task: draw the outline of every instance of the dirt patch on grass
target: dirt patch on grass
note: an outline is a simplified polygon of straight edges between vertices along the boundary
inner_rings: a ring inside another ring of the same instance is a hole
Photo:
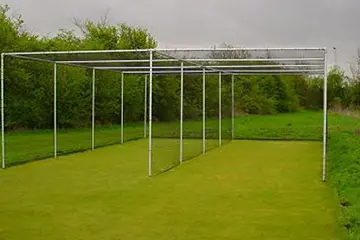
[[[360,136],[360,129],[358,129],[354,131],[355,135]]]

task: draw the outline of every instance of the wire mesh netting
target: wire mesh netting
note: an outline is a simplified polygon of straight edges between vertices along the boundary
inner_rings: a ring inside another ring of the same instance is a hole
[[[46,76],[52,76],[53,70],[52,65],[36,62],[18,60],[13,58],[6,58],[7,62],[4,67],[8,73],[4,81],[4,88],[7,92],[4,101],[5,106],[4,110],[5,116],[5,144],[6,156],[5,160],[6,166],[11,166],[34,160],[41,159],[53,156],[54,152],[53,143],[53,79]],[[38,74],[30,74],[30,69]],[[25,81],[17,81],[20,78]]]
[[[205,129],[206,135],[205,133],[206,139],[206,151],[219,147],[219,136],[220,136],[219,132],[220,128],[219,113],[219,78],[218,74],[207,74],[205,78],[205,108],[206,116]]]
[[[141,139],[144,138],[144,119],[145,109],[144,105],[145,101],[145,76],[133,75],[124,74],[124,93],[123,91],[124,99],[124,103],[123,107],[124,117],[124,142]]]
[[[230,142],[232,139],[232,75],[222,75],[221,78],[221,134],[222,144],[226,144]]]
[[[152,80],[153,88],[152,94],[153,99],[152,104],[152,161],[152,173],[156,174],[167,171],[180,163],[180,76],[176,75],[177,76],[153,76],[153,82]]]
[[[323,115],[317,111],[323,108],[323,91],[322,89],[323,79],[320,78],[308,79],[304,76],[275,76],[267,75],[265,76],[236,76],[234,89],[235,93],[235,139],[275,140],[314,140],[318,141],[322,140],[323,128]],[[309,88],[306,93],[301,91],[303,87]],[[309,102],[317,102],[316,106],[308,105]]]
[[[221,48],[222,49],[174,50],[146,50],[105,51],[42,53],[19,53],[12,56],[57,62],[56,96],[57,150],[58,155],[91,149],[93,139],[97,147],[140,139],[148,136],[144,124],[145,114],[149,99],[149,81],[145,81],[145,75],[150,73],[150,65],[152,65],[153,81],[153,173],[165,172],[180,163],[180,108],[181,98],[180,83],[181,61],[184,69],[183,110],[183,160],[191,159],[203,152],[203,134],[205,133],[205,150],[208,151],[230,141],[232,137],[232,103],[231,74],[235,74],[235,139],[255,139],[320,140],[322,136],[322,119],[311,115],[306,118],[286,118],[286,114],[295,112],[302,108],[317,110],[321,109],[323,90],[320,74],[323,74],[325,62],[324,49],[251,49]],[[7,164],[17,164],[28,161],[54,156],[54,65],[17,59],[7,56],[5,67],[5,120]],[[92,86],[93,68],[96,72],[95,97],[95,133],[92,139]],[[205,125],[203,121],[203,107],[205,107]],[[205,96],[201,93],[205,83]],[[306,94],[301,93],[306,86]],[[201,74],[206,71],[205,79]],[[72,64],[67,67],[61,64]],[[22,79],[20,83],[14,79]]]
[[[202,147],[203,143],[202,137],[203,135],[202,127],[203,123],[202,121],[203,117],[202,110],[202,77],[198,75],[184,75],[183,90],[184,94],[183,101],[183,106],[184,110],[183,115],[184,122],[183,127],[183,161],[185,161],[195,157],[203,153]]]
[[[100,147],[120,143],[121,141],[121,73],[97,70],[95,73],[95,126],[94,135],[95,147]]]
[[[70,66],[59,65],[57,68],[57,125],[58,130],[57,133],[57,153],[60,155],[91,149],[92,132],[91,128],[92,124],[92,71]]]
[[[324,67],[324,49],[257,49],[215,48],[214,49],[190,50],[161,50],[156,52],[161,56],[165,56],[191,62],[197,64],[186,68],[190,72],[196,72],[201,71],[204,65],[209,71],[217,72],[243,74],[277,74],[281,73],[292,74],[322,74]]]
[[[228,46],[225,48],[203,49],[173,49],[163,50],[159,49],[153,50],[153,73],[158,74],[166,74],[170,72],[180,72],[180,66],[177,59],[181,59],[185,62],[192,63],[183,68],[189,73],[201,73],[203,66],[215,73],[220,71],[224,73],[251,74],[322,74],[324,67],[324,49],[320,48],[298,49],[241,49]],[[98,69],[117,70],[135,73],[149,73],[150,50],[115,50],[111,51],[64,52],[58,53],[32,53],[30,57],[48,61],[56,61],[77,66],[88,67],[95,67]],[[29,57],[29,55],[20,53],[15,56],[22,57]]]

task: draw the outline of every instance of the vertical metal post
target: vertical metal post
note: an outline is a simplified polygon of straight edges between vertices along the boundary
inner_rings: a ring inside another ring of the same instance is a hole
[[[203,150],[203,153],[206,153],[206,90],[205,92],[206,86],[206,71],[204,67],[203,72],[203,83],[202,96],[203,100],[202,98],[203,107],[202,105],[203,111],[203,128],[202,126],[203,134],[202,132],[203,138],[202,146]]]
[[[54,63],[54,80],[53,84],[54,90],[53,97],[54,97],[53,101],[54,107],[53,112],[54,110],[54,158],[57,158],[57,63]]]
[[[221,148],[222,142],[222,102],[221,98],[222,100],[222,94],[221,96],[222,90],[222,74],[223,73],[219,72],[219,145]]]
[[[231,89],[232,105],[232,140],[236,139],[235,138],[235,102],[234,85],[234,75],[232,75],[231,84]]]
[[[94,67],[92,74],[92,130],[91,147],[93,151],[95,148],[95,85],[96,71]]]
[[[322,179],[324,181],[326,181],[326,173],[327,153],[327,133],[328,119],[327,94],[327,53],[325,50],[324,59],[324,73],[323,100],[323,115],[324,113],[323,120],[323,160]]]
[[[180,127],[180,165],[183,161],[183,99],[184,85],[183,87],[184,75],[183,71],[184,69],[184,65],[182,61],[181,63],[181,79],[180,83],[181,87],[180,92]]]
[[[121,144],[125,143],[124,142],[124,73],[122,73],[121,76]]]
[[[152,175],[152,89],[153,71],[153,52],[154,51],[150,50],[150,62],[149,81],[149,144],[148,167],[148,174],[150,178]]]
[[[145,75],[144,92],[144,138],[148,137],[147,136],[147,75]]]
[[[5,131],[4,112],[4,66],[5,56],[3,52],[1,55],[1,95],[1,125],[2,151],[2,168],[4,169],[6,168],[5,159]]]

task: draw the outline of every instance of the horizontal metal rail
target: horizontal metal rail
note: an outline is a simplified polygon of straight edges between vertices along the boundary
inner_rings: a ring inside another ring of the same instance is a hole
[[[234,47],[232,48],[178,48],[160,49],[162,48],[154,49],[128,49],[106,50],[88,50],[66,51],[50,51],[28,52],[9,52],[4,55],[56,55],[79,54],[87,54],[108,53],[137,53],[152,52],[150,51],[157,52],[175,52],[198,51],[252,51],[256,52],[263,51],[326,51],[326,47],[310,47],[288,48],[276,48],[278,47],[270,48],[240,48]]]
[[[303,67],[312,68],[316,68],[323,69],[324,65],[208,65],[204,66],[185,66],[182,68],[187,69],[199,69],[206,68],[227,69],[242,69],[247,68],[251,69],[252,68],[256,69],[261,68],[278,68],[282,69],[289,68],[305,68]],[[93,68],[98,69],[104,69],[102,70],[111,69],[124,70],[143,69],[151,69],[147,66],[120,66],[122,67],[114,66],[108,66],[102,67],[92,66]],[[153,69],[181,69],[181,67],[177,66],[153,66]]]
[[[268,75],[287,74],[291,75],[294,74],[321,74],[324,72],[321,70],[281,70],[283,71],[279,70],[274,71],[268,70],[261,71],[257,70],[252,71],[242,70],[232,70],[224,73],[233,74],[235,74],[252,75],[252,74],[257,75],[255,74],[261,75],[270,74]],[[163,71],[153,71],[153,74],[180,74],[181,72],[182,71],[174,70],[165,71],[167,70]],[[149,74],[149,71],[124,71],[125,74]],[[200,70],[184,70],[184,73],[201,73],[204,71]],[[206,73],[217,73],[221,71],[222,70],[214,70],[206,69]]]
[[[248,58],[250,59],[242,58],[228,58],[230,59],[223,58],[219,59],[213,58],[204,58],[200,59],[194,58],[187,58],[185,59],[181,59],[185,62],[189,61],[196,62],[205,62],[203,63],[210,62],[297,62],[295,61],[303,62],[324,61],[324,58],[271,58],[267,59],[263,58]],[[56,61],[57,63],[64,64],[79,64],[105,63],[149,63],[149,60],[145,59],[113,59],[111,60],[76,60],[60,61]],[[179,62],[179,60],[170,58],[171,59],[154,59],[153,62]]]

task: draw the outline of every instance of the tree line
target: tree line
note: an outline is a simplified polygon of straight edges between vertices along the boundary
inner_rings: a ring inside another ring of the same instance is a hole
[[[54,36],[41,37],[26,30],[21,16],[11,16],[9,6],[0,6],[0,52],[45,51],[70,50],[99,50],[156,48],[157,44],[156,40],[145,29],[124,24],[114,25],[108,24],[105,18],[97,22],[87,20],[75,22],[75,27],[81,31],[81,36],[76,35],[74,30],[62,29]],[[6,128],[10,130],[29,129],[42,129],[51,128],[53,123],[53,64],[16,59],[7,55],[5,65],[5,110]],[[292,112],[302,109],[320,110],[323,105],[323,79],[319,77],[297,76],[237,76],[235,80],[235,102],[237,114],[268,114]],[[91,124],[92,71],[88,69],[59,65],[58,70],[57,99],[57,110],[59,128],[85,127]],[[120,123],[121,97],[120,72],[107,72],[98,70],[96,74],[96,123],[105,126]],[[153,89],[153,115],[155,121],[173,121],[178,119],[180,102],[180,76],[169,76],[154,76]],[[332,68],[328,76],[328,99],[330,108],[357,108],[360,104],[360,76],[355,76],[349,79],[340,68]],[[126,75],[124,87],[124,117],[126,122],[135,122],[142,121],[144,114],[144,76],[136,75]],[[202,117],[202,76],[189,75],[184,78],[184,115],[186,119],[193,119]],[[206,85],[206,112],[209,117],[216,117],[218,113],[218,77],[214,75],[208,75]],[[231,115],[231,77],[224,74],[222,91],[223,105],[223,116]]]

